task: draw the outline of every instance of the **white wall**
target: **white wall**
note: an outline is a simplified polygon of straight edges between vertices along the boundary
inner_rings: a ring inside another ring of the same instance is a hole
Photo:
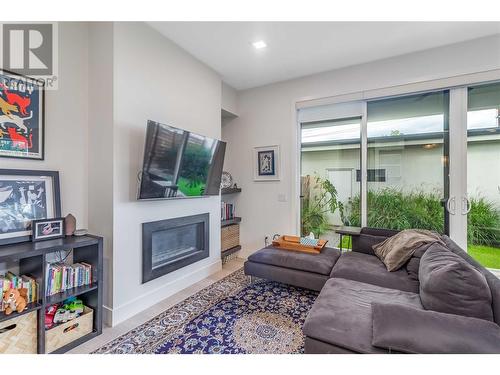
[[[276,233],[295,233],[297,220],[291,195],[296,193],[294,188],[296,172],[296,126],[294,122],[295,102],[305,100],[352,93],[448,77],[500,68],[500,36],[494,36],[355,66],[239,92],[238,103],[239,117],[225,127],[224,136],[231,146],[225,160],[230,160],[231,166],[230,171],[244,190],[236,199],[238,211],[243,218],[241,227],[242,257],[263,246],[264,236]],[[279,182],[253,182],[252,147],[265,145],[281,144],[282,164],[282,176]],[[285,194],[288,202],[278,201],[278,194]]]
[[[238,115],[237,102],[237,91],[232,87],[223,82],[221,84],[221,90],[222,94],[221,101],[221,109],[225,111],[229,112],[234,115]]]
[[[104,312],[104,322],[109,325],[111,321],[111,313],[113,305],[112,294],[113,285],[112,280],[113,271],[112,266],[113,244],[112,238],[113,232],[113,135],[113,24],[109,22],[103,23],[98,22],[89,24],[89,74],[88,78],[89,84],[88,96],[89,106],[89,119],[88,123],[89,143],[88,163],[89,167],[88,177],[89,181],[88,201],[89,229],[90,233],[103,236],[104,240],[103,250],[104,254],[104,290],[103,294]]]
[[[114,99],[113,103],[114,119],[114,163],[113,202],[114,208],[113,253],[113,325],[122,321],[180,290],[206,277],[221,268],[220,251],[220,197],[165,201],[136,201],[137,183],[137,173],[141,168],[146,122],[150,119],[220,139],[221,131],[221,81],[218,75],[144,23],[114,23]],[[210,257],[145,284],[141,285],[142,259],[142,240],[141,223],[201,213],[210,212]]]

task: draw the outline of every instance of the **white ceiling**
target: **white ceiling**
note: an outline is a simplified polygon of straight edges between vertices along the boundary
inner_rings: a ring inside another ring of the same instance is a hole
[[[343,67],[367,62],[500,33],[500,22],[149,22],[150,25],[220,74],[224,82],[239,90],[245,89]],[[268,46],[261,50],[255,50],[251,43],[258,40],[264,40]]]

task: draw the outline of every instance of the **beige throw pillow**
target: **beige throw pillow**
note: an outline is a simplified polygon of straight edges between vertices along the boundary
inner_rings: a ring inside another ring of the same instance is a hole
[[[412,256],[416,249],[424,244],[438,242],[444,245],[438,233],[426,230],[414,229],[409,229],[402,231],[380,243],[372,246],[375,254],[384,264],[389,272],[399,270]]]

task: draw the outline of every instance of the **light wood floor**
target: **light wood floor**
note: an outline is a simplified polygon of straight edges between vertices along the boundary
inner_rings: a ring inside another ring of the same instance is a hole
[[[110,327],[104,326],[103,333],[99,336],[73,349],[68,353],[77,354],[87,354],[97,349],[103,345],[136,327],[144,323],[162,312],[217,281],[223,278],[243,266],[244,259],[236,258],[224,264],[222,270],[214,274],[160,302],[143,312],[121,323],[114,327]]]

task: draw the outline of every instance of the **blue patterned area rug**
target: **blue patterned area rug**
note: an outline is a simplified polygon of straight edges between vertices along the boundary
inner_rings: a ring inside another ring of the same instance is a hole
[[[260,280],[252,284],[240,269],[160,314],[149,321],[98,349],[94,353],[134,354],[143,353],[165,354],[170,353],[193,354],[213,353],[218,354],[232,354],[255,353],[281,354],[302,353],[304,348],[303,323],[318,294],[317,292],[294,287],[279,283]]]

